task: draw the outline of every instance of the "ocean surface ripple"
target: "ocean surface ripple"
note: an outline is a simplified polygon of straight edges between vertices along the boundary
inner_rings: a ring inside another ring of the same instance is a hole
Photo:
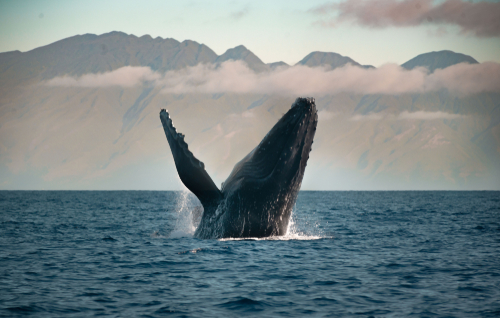
[[[301,192],[293,213],[293,222],[285,238],[201,240],[192,237],[195,226],[192,213],[197,204],[191,195],[183,192],[107,191],[0,191],[0,316],[83,317],[102,315],[140,317],[222,317],[257,316],[261,317],[294,316],[349,317],[500,317],[500,192]]]

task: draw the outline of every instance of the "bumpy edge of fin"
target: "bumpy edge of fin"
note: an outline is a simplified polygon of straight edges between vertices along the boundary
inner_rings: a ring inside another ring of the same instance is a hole
[[[188,145],[184,140],[185,135],[177,131],[169,114],[164,108],[160,112],[160,117],[174,160],[180,179],[187,188],[196,195],[204,207],[205,212],[213,210],[209,208],[218,205],[223,196],[222,194],[206,171],[203,163],[194,156],[192,152],[188,149]]]
[[[197,165],[201,168],[205,170],[205,166],[203,162],[194,157],[193,153],[189,150],[188,145],[184,140],[185,135],[181,133],[177,132],[176,128],[174,126],[173,121],[170,117],[168,111],[164,109],[161,109],[160,113],[160,117],[163,112],[166,114],[167,119],[166,123],[168,124],[166,126],[169,131],[170,135],[177,143],[183,150],[186,157],[190,160],[193,165]],[[164,127],[165,129],[165,124]]]

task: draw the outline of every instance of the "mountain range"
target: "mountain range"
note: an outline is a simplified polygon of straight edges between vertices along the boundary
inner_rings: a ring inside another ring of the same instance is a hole
[[[43,82],[61,76],[80,76],[91,73],[105,73],[126,66],[145,66],[156,72],[179,70],[202,63],[218,65],[229,60],[241,60],[256,74],[290,66],[283,62],[265,63],[243,45],[228,50],[220,56],[204,44],[188,40],[182,42],[167,38],[138,37],[120,32],[113,32],[101,35],[78,35],[26,52],[15,51],[0,54],[0,189],[182,189],[157,115],[161,108],[167,108],[195,155],[204,162],[208,172],[217,183],[224,181],[235,163],[253,148],[288,108],[296,97],[270,94],[203,93],[165,94],[160,88],[148,85],[129,87],[49,87]],[[317,96],[320,123],[303,185],[304,189],[367,190],[394,189],[500,189],[500,93],[483,93],[464,96],[444,90],[434,92],[392,95],[374,94],[367,95],[343,93]],[[407,69],[426,67],[431,72],[460,63],[478,64],[473,57],[449,51],[424,53],[400,65]],[[311,52],[296,65],[334,69],[349,64],[365,68],[373,68],[336,53],[328,52]]]
[[[279,62],[266,64],[243,45],[228,50],[219,56],[207,46],[190,40],[186,40],[182,42],[169,38],[164,39],[159,37],[154,39],[148,35],[138,37],[120,32],[112,32],[101,35],[88,34],[75,36],[26,52],[15,51],[0,53],[0,77],[2,85],[11,84],[14,78],[22,81],[37,80],[43,80],[65,75],[78,76],[89,73],[97,73],[115,70],[124,66],[148,66],[154,71],[164,72],[171,70],[176,70],[201,63],[220,63],[230,60],[242,60],[253,70],[259,72],[268,70],[280,66],[288,66],[285,62]],[[420,55],[401,65],[405,68],[410,69],[419,66],[429,67],[430,71],[463,62],[472,63],[479,63],[470,56],[449,51],[439,51]],[[375,68],[370,65],[362,65],[350,58],[336,53],[315,51],[304,57],[297,65],[305,65],[310,67],[327,66],[332,69],[343,66],[348,63],[366,68]]]

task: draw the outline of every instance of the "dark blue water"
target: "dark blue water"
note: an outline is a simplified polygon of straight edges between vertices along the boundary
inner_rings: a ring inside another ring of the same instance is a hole
[[[222,317],[255,316],[263,317],[292,316],[370,317],[500,317],[500,192],[301,192],[296,206],[291,234],[282,239],[254,240],[200,240],[193,238],[190,211],[195,203],[183,193],[164,192],[2,192],[0,198],[0,316],[66,317],[102,315],[140,317]]]

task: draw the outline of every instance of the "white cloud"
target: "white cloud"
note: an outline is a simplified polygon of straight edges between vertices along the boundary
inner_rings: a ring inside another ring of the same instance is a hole
[[[240,115],[244,118],[251,118],[255,117],[255,114],[253,112],[246,110],[248,111],[245,111]]]
[[[353,121],[357,121],[374,120],[380,120],[384,118],[385,117],[381,115],[383,114],[373,113],[372,113],[365,115],[357,114],[351,117],[350,120]]]
[[[454,119],[465,118],[465,115],[455,114],[448,113],[440,111],[435,112],[425,111],[420,111],[412,112],[404,111],[396,115],[379,113],[370,113],[365,115],[357,114],[351,117],[349,120],[354,121],[369,121],[373,120],[378,121],[383,119],[392,120],[429,120]]]
[[[404,111],[397,116],[397,119],[402,119],[400,120],[406,119],[413,120],[411,119],[420,120],[425,120],[448,119],[454,119],[463,118],[466,116],[458,114],[453,114],[439,111],[435,112],[420,111],[414,112],[410,112]]]
[[[353,65],[349,65],[331,70],[320,67],[312,68],[300,65],[257,74],[250,69],[242,61],[228,61],[217,67],[213,65],[200,65],[176,71],[170,71],[157,83],[162,85],[164,93],[219,93],[223,92],[275,94],[313,96],[343,92],[363,94],[387,94],[422,93],[444,89],[463,94],[472,94],[487,91],[500,91],[500,64],[491,62],[471,65],[466,63],[454,65],[442,70],[437,70],[431,74],[424,68],[406,70],[395,64],[387,64],[375,69],[364,69]]]
[[[500,91],[500,64],[491,62],[479,64],[457,64],[444,69],[440,69],[431,74],[424,68],[406,70],[395,64],[387,64],[375,69],[364,69],[350,64],[343,67],[331,70],[321,67],[312,68],[300,65],[255,74],[243,61],[227,61],[220,65],[202,64],[178,70],[169,71],[162,75],[154,72],[146,67],[124,67],[111,72],[98,74],[87,74],[78,78],[66,77],[57,77],[45,83],[51,86],[73,86],[92,87],[123,86],[128,87],[150,82],[162,88],[163,93],[249,93],[314,96],[344,92],[360,94],[388,94],[423,93],[445,89],[462,94],[472,94],[487,91]]]
[[[249,14],[249,9],[250,8],[246,7],[242,9],[241,10],[232,12],[230,15],[231,18],[235,20],[239,20],[243,18]]]
[[[444,69],[437,69],[431,74],[427,76],[427,78],[424,90],[427,91],[437,90],[443,88],[466,95],[487,91],[500,91],[500,64],[492,62],[487,62],[479,64],[474,64],[462,63],[451,66]]]
[[[46,85],[51,86],[76,87],[103,87],[116,86],[129,87],[136,86],[148,81],[154,81],[160,79],[161,75],[152,71],[149,67],[140,67],[126,66],[110,72],[93,74],[86,74],[76,78],[67,76],[54,78],[45,82]]]
[[[341,92],[362,93],[385,93],[390,94],[421,90],[425,83],[426,70],[422,69],[408,71],[394,64],[388,64],[376,69],[364,69],[356,66],[348,65],[332,70],[323,67],[311,68],[307,66],[300,65],[257,74],[250,69],[242,61],[228,61],[217,67],[213,65],[199,65],[178,71],[171,71],[166,73],[164,78],[161,82],[166,93],[188,93],[192,92],[211,93],[229,92],[238,93],[255,93],[293,95],[306,95],[333,94]]]
[[[333,112],[331,112],[327,110],[321,110],[318,112],[318,116],[319,120],[323,121],[327,121],[335,117],[337,115]]]

